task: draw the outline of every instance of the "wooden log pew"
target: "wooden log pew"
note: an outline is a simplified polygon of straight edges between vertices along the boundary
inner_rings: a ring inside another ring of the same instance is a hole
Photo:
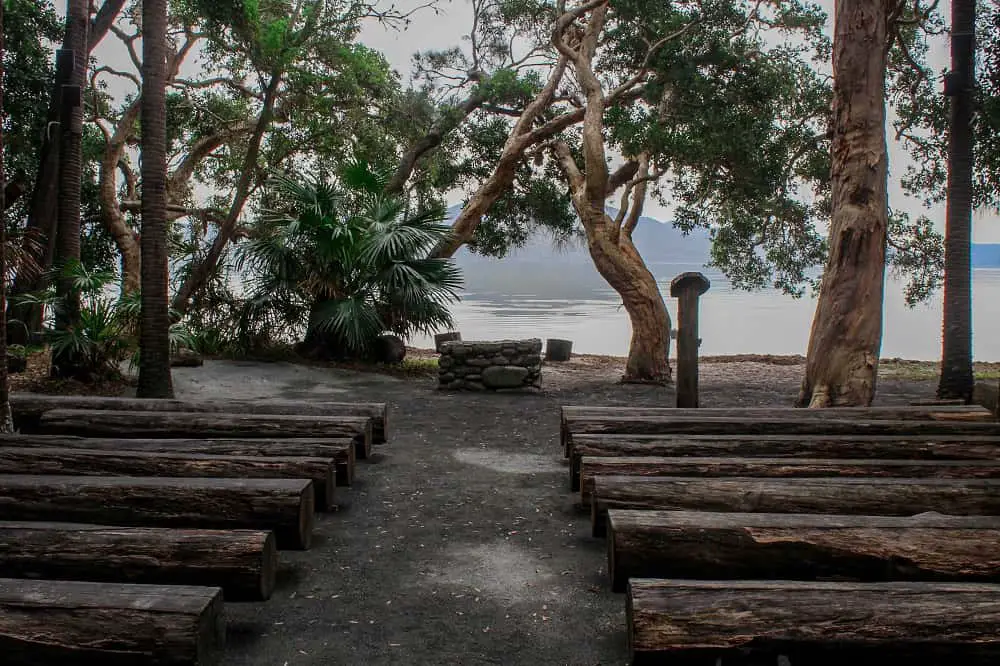
[[[93,449],[49,448],[21,448],[0,446],[0,474],[71,475],[94,476],[153,477],[267,479],[312,479],[315,498],[314,504],[319,511],[330,511],[336,508],[335,495],[335,463],[332,458],[239,456],[180,453],[156,453],[126,450],[112,451]]]
[[[702,581],[631,579],[626,598],[628,643],[632,664],[722,664],[762,663],[775,664],[779,655],[785,655],[792,664],[890,664],[987,666],[1000,658],[1000,585],[965,583],[892,582],[886,583],[770,581]]]
[[[309,549],[314,521],[314,491],[310,480],[298,479],[153,478],[138,477],[37,476],[0,474],[0,521],[54,521],[131,526],[273,530],[280,549]]]
[[[383,444],[387,442],[388,422],[386,403],[324,402],[263,399],[229,400],[208,399],[188,400],[170,400],[91,396],[65,396],[20,392],[12,393],[10,399],[13,417],[18,427],[23,431],[37,430],[42,414],[48,411],[60,409],[77,409],[123,411],[147,411],[233,413],[250,413],[264,415],[339,416],[353,416],[370,417],[372,421],[372,444]]]
[[[1000,480],[829,478],[784,478],[778,479],[739,477],[718,478],[676,477],[599,476],[595,480],[591,506],[592,530],[595,537],[605,536],[608,509],[701,510],[701,511],[905,516],[928,512],[958,515],[1000,515]]]
[[[700,418],[786,419],[811,420],[815,421],[855,419],[859,420],[936,421],[975,421],[986,422],[995,420],[995,416],[987,409],[979,405],[934,405],[885,406],[875,407],[848,407],[832,409],[805,409],[762,407],[756,408],[710,408],[688,409],[654,407],[594,406],[569,405],[561,407],[561,442],[568,456],[571,433],[575,429],[581,432],[576,424],[589,421],[614,419],[619,417],[636,418]]]
[[[735,435],[574,435],[573,440],[573,453],[570,459],[570,486],[572,491],[579,491],[581,458],[585,456],[606,457],[662,456],[667,457],[769,457],[792,458],[926,460],[1000,460],[1000,436],[946,435],[873,436],[867,435],[817,435],[771,435],[757,436]]]
[[[576,436],[586,434],[659,435],[734,435],[745,436],[796,435],[852,435],[911,436],[944,435],[985,435],[1000,436],[1000,423],[993,421],[928,421],[879,419],[859,420],[846,418],[738,417],[650,416],[585,416],[566,419],[563,445],[571,456]]]
[[[749,458],[640,457],[594,457],[584,456],[581,460],[580,489],[580,503],[589,508],[595,477],[608,475],[664,477],[675,476],[702,477],[761,477],[766,478],[803,477],[836,477],[899,478],[992,479],[1000,478],[1000,461],[875,460],[869,459]]]
[[[213,438],[209,439],[149,439],[127,438],[93,438],[53,435],[0,435],[0,447],[86,449],[118,452],[125,451],[138,451],[152,453],[197,454],[236,456],[333,458],[336,463],[336,486],[350,486],[353,482],[356,461],[354,441],[349,438],[317,439],[302,438],[292,439],[245,438],[241,439]]]
[[[705,580],[754,579],[816,580],[821,579],[846,579],[871,582],[905,580],[1000,583],[1000,517],[921,515],[909,517],[883,516],[848,516],[809,514],[729,513],[689,511],[612,510],[608,517],[608,571],[613,591],[624,592],[628,578],[685,578]]]
[[[103,666],[134,666],[138,664],[184,666],[209,666],[220,663],[224,651],[225,631],[222,590],[217,587],[144,585],[97,582],[30,580],[2,578],[0,582],[0,652],[4,666],[33,666],[61,664],[99,664]]]
[[[274,588],[277,568],[277,548],[273,532],[257,530],[206,530],[169,528],[115,527],[89,524],[0,521],[0,569],[6,577],[59,580],[85,580],[98,582],[197,585],[223,588],[226,601],[262,601],[270,598]]]
[[[364,459],[371,455],[372,423],[370,417],[340,416],[310,416],[183,412],[128,412],[108,410],[50,410],[41,415],[39,426],[40,434],[55,434],[102,437],[191,438],[333,438],[349,437],[356,442],[356,457]]]

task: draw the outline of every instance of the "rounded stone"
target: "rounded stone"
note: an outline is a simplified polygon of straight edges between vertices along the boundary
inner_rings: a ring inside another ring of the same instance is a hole
[[[526,379],[528,379],[529,372],[526,368],[507,365],[509,366],[494,366],[486,368],[482,373],[482,383],[488,388],[496,389],[507,388],[516,388],[524,385]]]

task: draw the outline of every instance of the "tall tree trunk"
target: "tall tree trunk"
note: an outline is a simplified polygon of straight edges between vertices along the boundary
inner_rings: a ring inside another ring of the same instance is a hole
[[[188,310],[193,296],[204,287],[217,267],[236,231],[238,222],[248,197],[258,165],[261,145],[274,116],[274,107],[284,72],[277,68],[272,74],[264,96],[262,109],[247,149],[236,191],[228,215],[219,227],[217,234],[205,257],[195,265],[179,289],[173,300],[172,308],[182,314]]]
[[[61,269],[80,260],[80,219],[82,180],[83,91],[86,86],[88,57],[89,0],[69,0],[67,10],[68,35],[72,35],[70,47],[74,57],[73,73],[68,86],[63,86],[60,113],[61,137],[59,168],[58,222],[55,265]],[[60,298],[60,307],[57,312],[56,327],[61,330],[68,330],[76,326],[79,320],[79,292],[75,289],[72,279],[60,276],[57,282],[57,291]],[[53,355],[52,370],[55,376],[65,377],[77,375],[83,368],[84,363],[71,351],[67,350],[62,353]]]
[[[887,154],[885,134],[885,80],[887,61],[887,19],[893,0],[838,0],[836,5],[833,62],[834,83],[832,165],[832,213],[828,259],[810,337],[805,376],[797,403],[800,407],[869,406],[874,398],[882,331],[882,315],[888,215],[887,182]]]
[[[946,94],[950,95],[950,111],[948,145],[948,171],[945,246],[945,272],[943,326],[943,349],[940,380],[937,392],[939,398],[971,400],[974,383],[972,364],[972,316],[971,271],[972,187],[974,156],[973,114],[975,75],[975,0],[951,0],[951,72],[948,77]]]
[[[136,293],[140,288],[141,252],[138,238],[128,224],[122,211],[118,196],[117,175],[119,163],[123,156],[126,143],[132,137],[136,120],[140,114],[140,101],[136,100],[125,109],[122,116],[109,140],[102,157],[99,172],[99,198],[103,223],[114,239],[122,258],[122,294]]]
[[[66,35],[57,60],[56,74],[48,109],[48,126],[42,144],[38,169],[34,183],[23,250],[33,261],[24,262],[21,266],[38,266],[44,271],[52,266],[55,254],[59,173],[59,111],[63,85],[69,85],[72,74],[73,61],[64,57],[80,37],[73,31],[80,27],[68,13]],[[88,55],[105,36],[123,8],[127,0],[105,0],[96,15],[85,38]],[[10,330],[11,341],[25,345],[28,340],[28,331],[40,331],[42,322],[42,307],[24,305],[10,308],[9,316],[22,323]],[[45,274],[40,272],[20,270],[10,288],[13,294],[23,294],[41,289],[45,284]]]
[[[6,181],[4,169],[3,104],[4,82],[4,67],[3,62],[5,50],[3,33],[4,3],[0,0],[0,313],[6,312],[7,290],[7,252],[6,201]],[[9,398],[8,355],[6,317],[0,316],[0,432],[7,433],[14,432]]]
[[[141,163],[142,186],[141,209],[141,305],[139,373],[137,395],[141,398],[173,398],[170,359],[169,276],[168,272],[167,175],[166,101],[167,65],[166,41],[167,37],[167,0],[144,0],[142,7],[143,43],[141,106]]]

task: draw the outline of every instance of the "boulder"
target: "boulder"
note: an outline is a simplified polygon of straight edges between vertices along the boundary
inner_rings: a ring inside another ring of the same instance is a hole
[[[481,374],[482,378],[482,383],[485,387],[493,389],[518,388],[523,386],[529,374],[529,369],[522,367],[507,365],[505,366],[493,366],[484,368]]]
[[[170,362],[171,367],[201,367],[203,364],[203,358],[195,352],[189,349],[181,348],[171,357]]]
[[[406,349],[404,341],[400,337],[393,335],[382,335],[377,340],[374,346],[375,361],[388,364],[399,364],[405,359],[406,353]]]

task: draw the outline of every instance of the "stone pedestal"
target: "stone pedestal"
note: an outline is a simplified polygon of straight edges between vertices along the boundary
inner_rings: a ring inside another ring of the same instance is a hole
[[[529,388],[540,388],[541,377],[542,343],[541,339],[470,342],[455,341],[442,343],[439,361],[439,386],[444,389],[473,390],[505,390]]]

